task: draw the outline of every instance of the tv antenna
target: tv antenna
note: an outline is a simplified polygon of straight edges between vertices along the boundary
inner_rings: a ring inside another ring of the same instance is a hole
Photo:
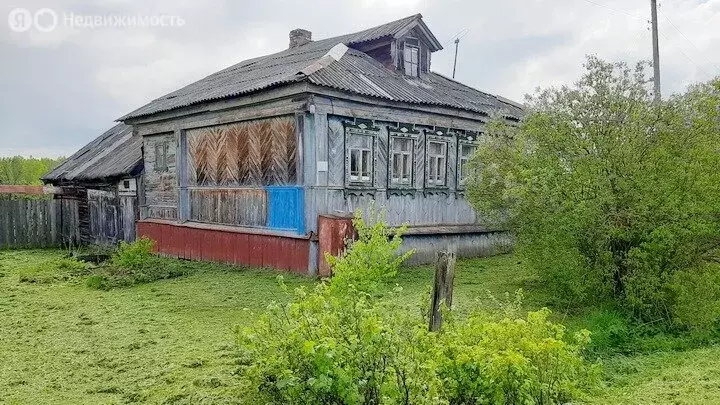
[[[455,44],[455,51],[454,60],[452,78],[455,79],[457,60],[458,48],[460,39],[458,38],[456,38],[454,42]]]
[[[455,76],[457,63],[457,58],[458,50],[460,39],[464,37],[469,31],[470,30],[466,28],[455,35],[454,44],[455,42],[455,52],[452,77],[454,80]],[[450,42],[449,40],[444,46],[447,46]]]

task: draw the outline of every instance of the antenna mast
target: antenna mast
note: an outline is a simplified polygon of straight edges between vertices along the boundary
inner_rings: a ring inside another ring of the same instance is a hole
[[[455,44],[455,54],[454,58],[453,71],[452,77],[454,80],[455,76],[457,61],[458,47],[460,39],[458,38],[456,38],[454,42]]]

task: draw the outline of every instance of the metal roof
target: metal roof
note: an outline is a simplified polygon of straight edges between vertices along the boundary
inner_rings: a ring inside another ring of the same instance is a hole
[[[42,177],[43,182],[58,183],[72,181],[89,181],[134,176],[142,170],[142,138],[138,136],[133,136],[132,127],[120,123],[86,145],[54,169]]]
[[[356,33],[311,42],[273,54],[248,60],[227,68],[160,98],[120,118],[120,121],[154,114],[204,102],[237,96],[284,84],[304,81],[353,93],[401,102],[451,107],[486,114],[499,109],[506,115],[519,118],[522,111],[517,104],[474,89],[435,73],[424,74],[419,78],[411,78],[383,66],[365,53],[351,49],[338,60],[308,74],[301,72],[319,61],[336,45],[343,44],[351,48],[365,42],[396,35],[417,26],[428,34],[436,49],[443,48],[423,23],[421,14],[417,14]]]

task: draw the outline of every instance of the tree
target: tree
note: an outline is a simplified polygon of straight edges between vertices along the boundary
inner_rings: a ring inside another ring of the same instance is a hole
[[[64,160],[64,158],[53,159],[49,158],[34,158],[32,157],[26,158],[19,156],[0,158],[0,184],[21,185],[42,185],[40,177],[51,170]]]
[[[611,297],[643,319],[684,323],[679,303],[693,294],[686,281],[701,273],[716,278],[720,232],[720,123],[718,109],[720,102],[720,79],[698,85],[659,104],[654,104],[645,72],[647,64],[641,62],[633,69],[622,63],[608,63],[591,56],[587,58],[585,75],[573,85],[543,90],[528,98],[527,116],[520,125],[512,126],[498,122],[489,125],[487,140],[479,149],[473,161],[475,173],[469,184],[469,197],[473,205],[492,220],[501,221],[516,234],[518,251],[555,291],[558,299],[577,303],[586,299]],[[705,303],[720,302],[720,290],[694,298]]]

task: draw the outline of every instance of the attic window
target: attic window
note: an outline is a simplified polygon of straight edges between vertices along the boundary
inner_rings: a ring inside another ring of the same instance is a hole
[[[406,42],[404,45],[404,54],[403,52],[404,66],[405,74],[409,76],[415,77],[419,77],[419,47]]]

